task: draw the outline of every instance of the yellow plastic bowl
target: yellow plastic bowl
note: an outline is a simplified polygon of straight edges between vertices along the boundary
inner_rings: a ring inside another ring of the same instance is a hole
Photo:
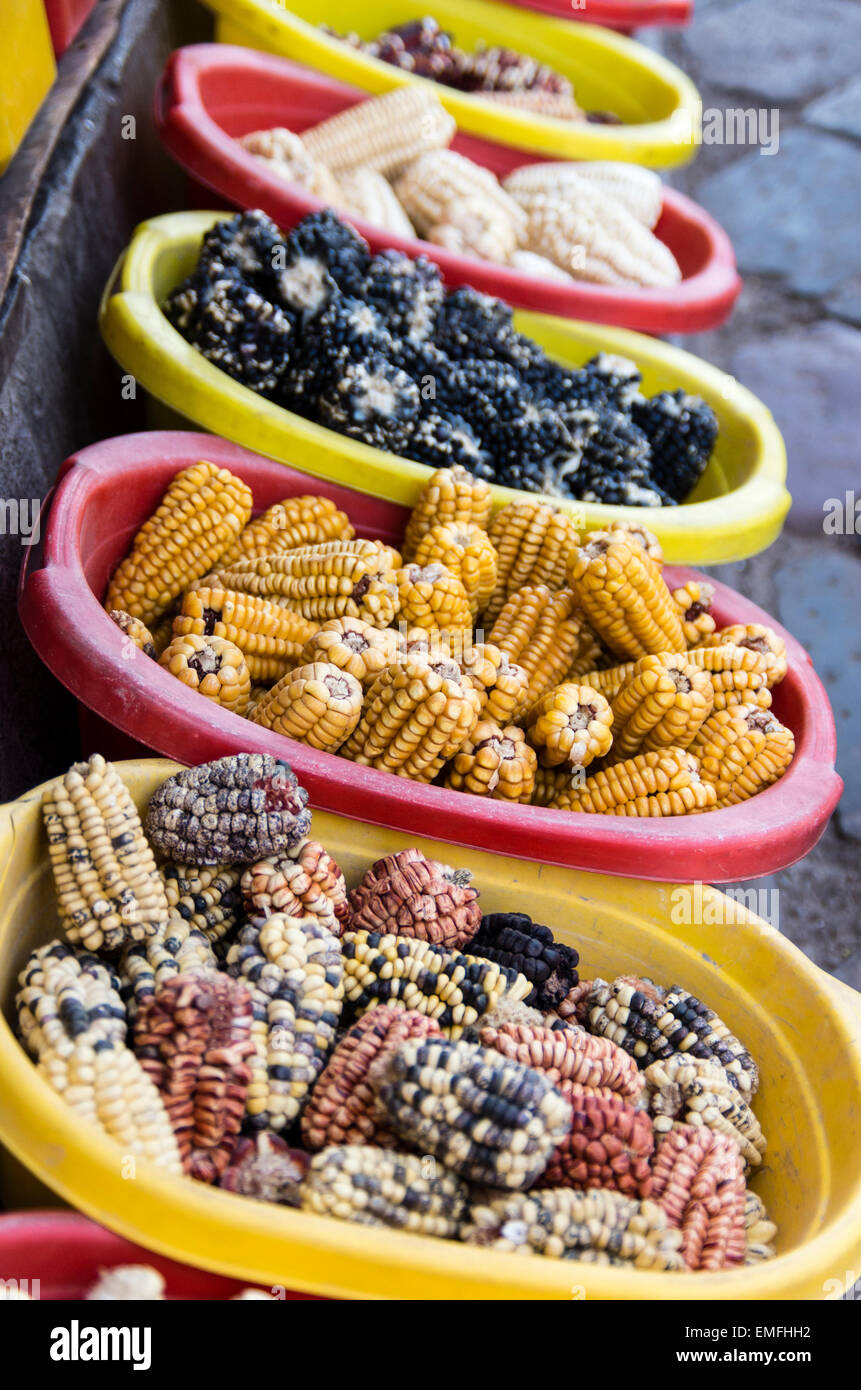
[[[473,870],[486,911],[527,910],[580,950],[583,977],[631,970],[685,985],[715,1008],[754,1053],[763,1077],[754,1105],[769,1142],[764,1171],[754,1184],[779,1227],[779,1256],[762,1265],[722,1274],[661,1274],[486,1252],[470,1246],[357,1226],[248,1200],[167,1175],[141,1160],[134,1181],[123,1175],[123,1156],[114,1142],[78,1120],[40,1077],[12,1033],[14,982],[31,949],[57,935],[52,875],[47,859],[38,789],[0,809],[0,861],[3,865],[0,926],[0,1076],[0,1139],[22,1163],[70,1203],[124,1236],[164,1255],[249,1282],[333,1295],[405,1298],[557,1298],[681,1300],[822,1298],[849,1283],[861,1262],[861,1178],[858,1171],[861,1079],[858,996],[831,981],[766,924],[710,887],[703,888],[701,917],[717,925],[674,926],[670,917],[683,889],[541,866],[401,835],[325,813],[314,813],[314,833],[338,859],[351,886],[372,860],[414,843],[430,854]],[[177,764],[155,760],[118,764],[140,810]]]
[[[42,0],[4,0],[2,7],[2,42],[0,46],[0,176],[11,160],[56,76],[56,69],[49,28]]]
[[[140,225],[106,288],[100,311],[101,333],[114,356],[153,396],[201,427],[297,469],[406,506],[414,506],[431,468],[349,439],[271,403],[214,367],[170,325],[159,307],[173,287],[192,271],[204,232],[226,213],[177,213],[152,219]],[[778,537],[791,500],[785,486],[786,458],[783,440],[767,407],[733,378],[692,355],[650,337],[624,330],[523,312],[515,315],[516,325],[562,362],[580,365],[602,349],[635,359],[643,372],[643,389],[648,393],[679,387],[705,398],[717,413],[721,429],[715,455],[689,501],[678,507],[630,508],[546,499],[579,517],[578,525],[597,529],[616,517],[644,521],[660,537],[668,562],[702,566],[739,560],[767,548]],[[524,497],[524,493],[498,486],[493,489],[495,506]]]
[[[488,0],[437,0],[429,8],[425,0],[374,0],[360,5],[353,0],[329,0],[322,9],[317,0],[291,0],[289,8],[275,0],[203,0],[216,14],[216,37],[221,41],[275,52],[376,94],[407,84],[429,85],[465,133],[553,158],[614,159],[661,167],[683,163],[694,155],[702,108],[696,88],[681,70],[648,48],[597,26],[568,22]],[[430,11],[461,47],[470,52],[482,42],[516,49],[547,64],[571,80],[578,102],[586,110],[612,110],[625,124],[617,126],[570,122],[507,109],[493,100],[463,93],[411,75],[349,47],[316,27],[322,20],[341,33],[355,32],[365,39],[375,38],[383,30],[423,16]]]

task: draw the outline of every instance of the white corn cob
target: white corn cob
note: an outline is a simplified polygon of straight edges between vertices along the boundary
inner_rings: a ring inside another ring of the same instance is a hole
[[[458,205],[468,201],[472,205],[479,201],[508,219],[513,226],[516,243],[521,241],[526,230],[526,215],[514,200],[508,196],[492,173],[451,150],[435,150],[418,157],[407,166],[395,183],[395,192],[419,232],[424,235],[433,227],[443,224],[458,225],[457,216]]]
[[[569,273],[545,257],[530,251],[517,248],[509,259],[511,267],[531,277],[556,283],[574,284],[574,277]]]
[[[527,248],[546,257],[579,279],[616,286],[664,287],[680,283],[681,272],[670,250],[615,200],[584,181],[576,202],[536,194],[528,206]]]
[[[433,94],[420,87],[403,87],[379,97],[364,101],[313,127],[302,134],[306,149],[336,173],[361,165],[391,176],[422,153],[446,146],[456,133],[456,123]]]
[[[527,111],[546,118],[574,121],[585,121],[585,114],[571,94],[549,92],[539,89],[528,89],[516,91],[481,91],[473,94],[480,97],[515,109]]]
[[[272,171],[286,181],[297,184],[327,203],[338,206],[340,197],[339,185],[330,170],[307,150],[300,136],[285,128],[280,127],[252,132],[242,137],[239,142],[245,150],[259,160],[269,165]]]
[[[446,220],[428,229],[425,239],[460,255],[474,256],[491,262],[508,263],[517,247],[517,239],[514,225],[505,213],[476,197],[455,200],[448,207]]]
[[[362,219],[377,227],[400,236],[411,238],[415,236],[415,230],[388,180],[376,170],[364,166],[348,171],[341,171],[339,175],[342,208],[349,213]]]
[[[510,173],[503,182],[504,188],[513,196],[542,193],[564,197],[569,186],[577,187],[584,178],[616,199],[640,222],[650,229],[655,226],[661,214],[663,195],[663,187],[660,177],[652,171],[639,166],[613,161],[575,162],[551,162],[525,165]]]

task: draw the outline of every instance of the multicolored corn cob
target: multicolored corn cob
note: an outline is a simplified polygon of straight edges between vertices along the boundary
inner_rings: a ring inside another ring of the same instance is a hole
[[[554,1085],[567,1080],[580,1087],[608,1089],[630,1103],[637,1101],[647,1084],[632,1058],[608,1039],[591,1035],[580,1029],[567,1028],[561,1029],[533,1025],[510,1023],[495,1027],[479,1025],[478,1038],[482,1045],[542,1072]]]
[[[527,914],[498,912],[484,915],[480,927],[471,944],[474,954],[484,957],[505,968],[525,976],[531,987],[525,1001],[541,1010],[556,1006],[577,982],[578,953],[574,948],[557,941],[548,925],[534,922]]]
[[[649,1106],[656,1134],[666,1133],[681,1124],[709,1129],[732,1137],[739,1147],[747,1172],[761,1164],[767,1145],[757,1117],[728,1079],[721,1065],[714,1059],[696,1057],[679,1052],[652,1064],[641,1074],[648,1088]]]
[[[304,1210],[366,1225],[390,1227],[419,1235],[453,1238],[456,1234],[467,1200],[467,1186],[453,1173],[414,1154],[394,1153],[386,1149],[360,1144],[326,1148],[312,1159],[307,1176],[301,1187],[301,1202]]]
[[[721,1134],[689,1126],[680,1126],[663,1137],[658,1145],[653,1166],[653,1196],[666,1213],[669,1223],[682,1233],[682,1250],[687,1266],[693,1270],[719,1270],[742,1265],[745,1260],[746,1247],[744,1219],[746,1192],[741,1156],[733,1139]]]
[[[343,925],[349,918],[350,910],[344,877],[337,863],[318,841],[306,839],[286,855],[264,859],[246,869],[241,877],[241,894],[250,916],[278,914],[314,919],[335,936],[339,936]]]
[[[349,895],[351,931],[363,930],[386,935],[391,933],[421,940],[452,950],[459,950],[475,935],[481,920],[478,890],[471,886],[472,873],[426,858],[419,849],[409,848],[375,861]]]

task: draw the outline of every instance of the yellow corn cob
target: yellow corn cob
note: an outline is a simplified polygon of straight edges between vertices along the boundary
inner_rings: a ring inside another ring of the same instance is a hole
[[[618,519],[611,522],[600,531],[588,532],[584,538],[584,544],[598,536],[603,537],[609,536],[615,540],[619,539],[633,541],[640,545],[648,554],[659,571],[663,571],[664,559],[662,547],[658,537],[641,523]]]
[[[529,674],[523,667],[510,661],[507,653],[493,643],[469,644],[465,647],[460,663],[469,680],[479,695],[483,718],[507,726],[518,710],[522,709],[528,696]]]
[[[541,766],[554,767],[562,764],[584,767],[607,754],[614,742],[613,717],[608,701],[592,687],[564,682],[543,695],[527,712],[524,719],[530,744],[538,750]]]
[[[583,622],[576,612],[572,590],[564,589],[554,592],[542,584],[523,587],[511,595],[494,623],[488,641],[497,646],[526,671],[528,679],[526,694],[516,710],[518,714],[535,702],[540,696],[560,682],[577,654]]]
[[[398,611],[401,622],[426,631],[439,632],[465,632],[472,629],[472,615],[466,590],[460,579],[442,564],[434,563],[424,566],[414,563],[394,572],[398,590]]]
[[[490,539],[497,553],[497,584],[482,616],[486,625],[492,623],[511,594],[527,585],[545,585],[554,590],[563,588],[566,581],[566,569],[569,555],[577,546],[579,537],[571,517],[550,505],[530,500],[506,505],[494,517],[489,530]]]
[[[671,748],[643,753],[594,774],[581,786],[575,786],[560,795],[553,804],[558,808],[572,811],[638,817],[662,817],[712,810],[716,803],[715,788],[709,783],[701,780],[698,761],[689,751]]]
[[[683,651],[686,645],[679,615],[663,577],[650,557],[639,545],[628,540],[597,536],[572,551],[568,568],[568,582],[591,627],[612,651],[624,657]]]
[[[564,197],[568,186],[580,187],[582,179],[586,179],[622,204],[633,217],[650,229],[655,226],[662,212],[663,189],[660,177],[652,171],[637,165],[607,161],[577,163],[563,162],[538,163],[521,166],[503,180],[503,186],[514,196],[542,193]]]
[[[416,234],[411,222],[388,180],[377,170],[363,166],[352,169],[339,171],[340,200],[338,205],[351,214],[381,229],[403,237],[413,238]]]
[[[242,714],[246,713],[250,697],[251,679],[244,655],[234,643],[220,636],[191,635],[176,635],[159,658],[159,663],[185,685],[226,709]]]
[[[540,194],[520,195],[519,199],[527,214],[527,224],[524,240],[528,249],[551,260],[578,280],[621,287],[667,288],[681,283],[681,272],[671,250],[619,203],[596,186],[582,179],[575,193],[570,187],[565,196]]]
[[[51,783],[43,793],[42,806],[55,882],[59,920],[69,941],[91,951],[116,949],[125,944],[159,934],[167,926],[169,911],[164,889],[134,803],[114,766],[95,754],[88,761],[74,764],[64,776]]]
[[[153,637],[146,625],[136,618],[120,610],[111,610],[108,615],[136,648],[152,658],[156,657],[156,652]],[[129,657],[133,654],[128,652]]]
[[[595,684],[582,678],[588,673],[601,668],[600,663],[606,659],[606,654],[599,640],[584,621],[581,627],[580,639],[576,655],[564,677],[564,681],[585,684]]]
[[[448,149],[435,149],[421,155],[405,167],[395,183],[395,192],[419,232],[423,235],[436,225],[447,223],[457,225],[458,208],[479,201],[511,226],[512,250],[525,231],[526,219],[521,208],[503,189],[494,175],[487,169]]]
[[[637,664],[636,659],[619,665],[604,669],[592,669],[576,677],[581,683],[599,691],[611,704],[623,687],[630,679]]]
[[[218,573],[218,581],[222,587],[262,597],[283,599],[288,606],[311,622],[322,622],[333,617],[360,617],[378,627],[389,627],[397,611],[397,588],[389,548],[370,541],[333,542],[292,550],[284,554],[236,562],[232,568]]]
[[[195,580],[205,575],[228,549],[251,517],[252,493],[246,484],[227,471],[204,460],[176,474],[157,509],[136,535],[129,554],[118,566],[108,586],[105,609],[119,609],[144,622],[149,628]]]
[[[480,711],[478,696],[454,662],[433,663],[419,656],[412,656],[388,667],[369,690],[361,721],[341,750],[342,754],[353,761],[423,782],[431,781],[441,767],[463,744],[478,720]]]
[[[179,608],[173,604],[151,629],[151,636],[156,658],[160,656],[172,639],[173,633],[173,624]]]
[[[353,731],[360,717],[362,708],[362,687],[355,677],[333,665],[322,661],[300,666],[283,677],[257,705],[251,716],[253,722],[323,751],[334,752]]]
[[[612,701],[613,761],[620,761],[636,753],[672,746],[683,749],[690,744],[712,709],[714,697],[709,674],[689,664],[684,654],[664,654],[645,657],[636,662],[630,678]]]
[[[473,197],[453,200],[446,208],[443,220],[430,226],[424,234],[426,240],[458,255],[469,256],[501,264],[509,264],[517,248],[517,236],[513,223],[498,207],[484,201],[478,194]]]
[[[362,687],[367,689],[387,665],[396,659],[398,652],[398,635],[394,630],[386,628],[380,629],[358,618],[335,618],[324,623],[308,640],[299,657],[300,664],[305,665],[318,661],[329,663],[348,673],[359,681]]]
[[[407,523],[402,551],[405,564],[413,561],[420,539],[436,525],[472,524],[486,530],[492,506],[492,495],[488,482],[473,477],[461,464],[436,470],[427,481]]]
[[[432,92],[416,86],[406,86],[372,99],[366,100],[303,132],[302,139],[306,149],[335,173],[361,165],[387,175],[394,175],[404,166],[425,152],[446,146],[456,133],[456,124]]]
[[[785,643],[772,628],[758,624],[738,624],[714,631],[698,640],[697,645],[701,647],[716,647],[728,644],[751,650],[763,656],[766,667],[766,685],[770,689],[784,679],[788,668]]]
[[[690,581],[685,585],[672,591],[672,598],[678,609],[686,642],[689,648],[700,644],[715,631],[716,624],[709,610],[714,594],[714,587],[706,582]]]
[[[173,621],[174,636],[180,637],[190,634],[223,638],[237,646],[243,654],[253,681],[271,683],[280,678],[299,658],[304,645],[316,631],[314,624],[297,613],[266,599],[226,589],[200,586],[184,595],[180,615]]]
[[[716,646],[703,646],[690,649],[686,654],[686,660],[693,666],[708,673],[713,685],[715,711],[741,702],[768,709],[771,704],[771,696],[767,685],[768,671],[766,657],[753,649],[727,644]]]
[[[690,751],[699,758],[702,778],[715,786],[718,808],[737,804],[778,780],[790,766],[795,748],[794,735],[769,711],[745,704],[737,704],[727,708],[716,710],[702,726],[690,746]]]
[[[532,805],[547,807],[554,806],[572,788],[572,770],[569,766],[545,768],[539,764],[536,770],[535,780],[532,797]],[[582,773],[575,769],[575,774],[582,780]],[[581,780],[576,785],[583,785]]]
[[[254,710],[261,700],[268,694],[270,687],[268,684],[260,683],[252,683],[247,706],[245,712],[246,717],[250,718]]]
[[[530,802],[534,786],[537,762],[535,753],[526,742],[523,731],[512,725],[502,727],[490,720],[480,720],[447,769],[445,785],[451,789],[482,796],[526,804]]]
[[[255,558],[262,555],[280,553],[302,546],[334,540],[351,540],[356,533],[345,513],[339,510],[329,498],[311,495],[291,496],[275,504],[245,527],[230,548],[220,559],[220,567],[225,568],[238,560]]]
[[[415,563],[421,566],[437,563],[443,565],[462,582],[468,598],[473,620],[486,604],[495,587],[497,578],[497,554],[488,534],[479,527],[469,524],[454,524],[433,526],[421,539],[416,549]]]
[[[272,172],[287,181],[304,188],[330,206],[338,207],[342,206],[340,185],[325,164],[311,154],[300,136],[283,126],[247,133],[238,140],[246,151],[271,168]]]

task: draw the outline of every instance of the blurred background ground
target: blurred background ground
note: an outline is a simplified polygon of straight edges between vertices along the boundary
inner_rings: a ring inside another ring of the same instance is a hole
[[[803,862],[754,886],[778,891],[779,927],[820,965],[861,989],[861,871],[861,705],[857,701],[861,661],[861,535],[829,535],[823,529],[826,499],[857,493],[861,531],[861,137],[861,6],[854,0],[697,0],[691,27],[637,35],[685,69],[699,88],[705,111],[762,111],[765,142],[777,132],[777,152],[769,154],[752,145],[702,144],[695,161],[669,180],[701,203],[724,225],[735,247],[745,286],[731,321],[719,330],[677,341],[736,376],[769,405],[786,440],[793,505],[781,541],[757,558],[714,571],[772,613],[806,645],[829,692],[838,728],[838,768],[846,785],[840,808],[819,845]]]

